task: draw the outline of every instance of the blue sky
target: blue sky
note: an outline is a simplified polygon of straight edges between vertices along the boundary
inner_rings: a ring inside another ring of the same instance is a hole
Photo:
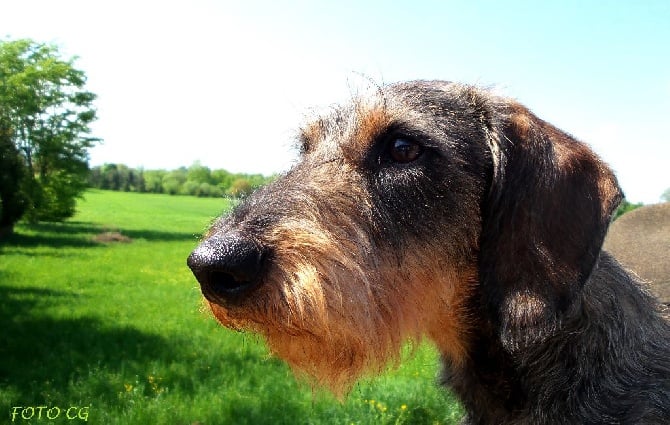
[[[88,88],[99,95],[95,134],[106,141],[91,151],[91,163],[118,162],[149,168],[173,168],[198,161],[212,168],[225,168],[233,171],[271,173],[287,169],[295,155],[291,147],[295,128],[315,109],[346,99],[370,80],[378,83],[412,79],[445,79],[489,86],[528,105],[536,114],[590,144],[615,170],[628,199],[634,202],[656,203],[670,182],[670,61],[670,1],[419,1],[405,2],[349,0],[331,1],[168,1],[0,0],[0,36],[57,43],[65,54],[78,56],[77,66],[89,75]]]

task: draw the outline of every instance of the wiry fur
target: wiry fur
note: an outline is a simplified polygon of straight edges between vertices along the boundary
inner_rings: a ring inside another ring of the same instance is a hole
[[[213,312],[220,321],[230,327],[249,329],[260,333],[266,337],[272,350],[300,373],[306,373],[338,394],[345,393],[362,373],[379,373],[389,362],[396,361],[402,344],[409,339],[417,341],[430,331],[457,363],[463,356],[462,335],[466,326],[462,309],[463,291],[468,291],[476,279],[474,268],[462,270],[435,254],[442,248],[429,242],[403,241],[403,252],[390,250],[382,256],[380,229],[370,227],[379,211],[364,202],[368,195],[355,189],[364,185],[354,177],[356,173],[340,164],[327,163],[319,164],[320,172],[311,171],[308,179],[299,168],[254,196],[264,203],[253,206],[253,213],[246,212],[247,206],[243,206],[212,229],[210,233],[225,232],[227,227],[243,228],[252,234],[262,221],[262,243],[272,247],[273,257],[266,274],[266,281],[253,298],[238,305],[211,303]],[[292,193],[294,183],[302,187],[300,192]],[[337,204],[326,203],[322,199],[339,199]]]
[[[396,360],[405,340],[432,339],[443,355],[443,381],[460,396],[472,424],[605,423],[669,423],[670,411],[670,326],[657,302],[601,248],[610,217],[622,197],[613,173],[588,147],[540,119],[518,103],[476,88],[451,83],[418,81],[387,86],[342,107],[304,127],[300,139],[302,159],[292,170],[245,200],[232,214],[219,220],[188,260],[217,319],[230,328],[251,330],[264,335],[273,351],[299,372],[342,394],[364,373],[377,373]],[[389,155],[389,147],[399,139],[420,145],[423,153],[415,160],[401,164]]]

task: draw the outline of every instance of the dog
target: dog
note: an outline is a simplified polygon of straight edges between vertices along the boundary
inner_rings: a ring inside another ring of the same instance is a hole
[[[302,127],[298,138],[300,160],[292,169],[248,197],[228,215],[217,220],[187,260],[215,317],[228,328],[257,332],[266,339],[272,352],[287,361],[298,375],[305,375],[338,394],[345,394],[362,374],[377,374],[397,359],[404,342],[431,339],[442,355],[441,383],[452,388],[466,410],[465,424],[670,424],[670,326],[665,308],[601,248],[611,217],[623,196],[612,170],[586,145],[539,118],[519,103],[474,86],[438,81],[414,81],[380,86]]]

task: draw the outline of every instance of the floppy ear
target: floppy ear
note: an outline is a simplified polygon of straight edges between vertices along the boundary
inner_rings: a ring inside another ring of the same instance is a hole
[[[520,104],[506,102],[490,114],[490,143],[494,167],[490,193],[482,206],[483,224],[479,268],[484,302],[506,349],[512,351],[543,340],[557,329],[564,314],[575,302],[580,291],[596,263],[611,216],[621,199],[622,195],[612,171],[586,146],[565,133],[538,118]]]

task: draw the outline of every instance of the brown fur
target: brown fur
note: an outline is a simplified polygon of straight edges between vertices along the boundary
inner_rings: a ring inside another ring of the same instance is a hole
[[[414,243],[409,258],[386,257],[374,255],[376,248],[361,224],[368,221],[367,213],[360,205],[365,195],[354,190],[362,185],[350,176],[354,173],[325,164],[318,173],[310,173],[309,188],[310,198],[298,199],[295,206],[305,213],[301,216],[283,220],[267,235],[267,242],[275,246],[273,266],[268,272],[268,280],[259,291],[253,304],[246,304],[241,308],[224,308],[215,302],[210,302],[213,313],[222,324],[237,329],[249,329],[265,336],[272,351],[285,360],[300,374],[314,377],[318,385],[328,386],[335,393],[343,395],[362,374],[380,373],[389,363],[397,361],[401,346],[407,340],[419,341],[424,335],[430,336],[456,364],[464,357],[467,344],[467,319],[463,304],[477,277],[473,263],[467,270],[436,257],[437,247],[424,243]],[[337,198],[341,202],[327,211],[310,204],[317,200]],[[400,271],[396,262],[404,263]]]

